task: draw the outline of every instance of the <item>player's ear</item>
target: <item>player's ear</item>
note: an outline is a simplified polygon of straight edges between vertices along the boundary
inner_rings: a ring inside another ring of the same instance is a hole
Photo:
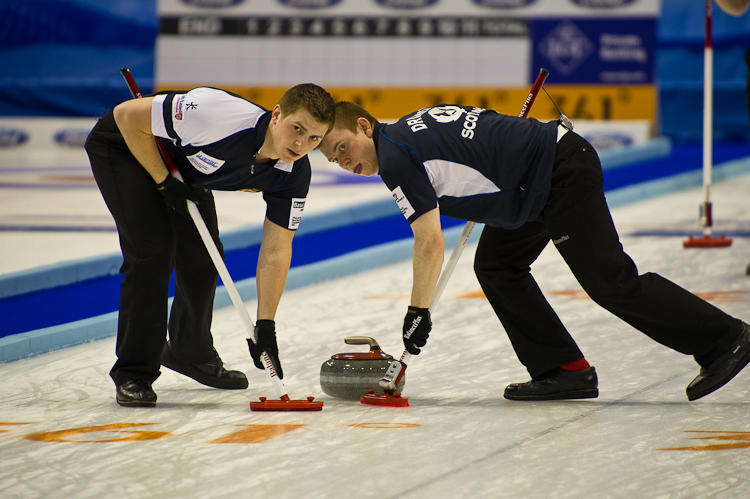
[[[282,112],[281,108],[279,104],[276,104],[273,109],[272,112],[272,121],[274,125],[275,125],[279,118]]]
[[[372,127],[370,123],[366,118],[362,117],[360,117],[357,121],[357,122],[358,127],[369,137],[373,136],[372,135]]]

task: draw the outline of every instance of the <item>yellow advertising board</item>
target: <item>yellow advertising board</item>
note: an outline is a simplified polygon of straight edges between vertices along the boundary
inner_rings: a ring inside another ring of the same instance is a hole
[[[360,104],[378,119],[385,121],[397,119],[422,108],[443,104],[469,105],[496,110],[502,114],[517,115],[528,93],[529,88],[472,88],[450,87],[421,88],[401,87],[373,88],[359,87],[326,87],[335,100],[346,100]],[[543,92],[538,96],[529,116],[544,120],[557,119],[556,104],[564,114],[575,120],[644,120],[653,121],[656,117],[656,91],[653,85],[608,86],[604,85],[544,85],[550,97]],[[223,88],[269,109],[279,100],[288,87],[243,87],[230,85]],[[172,86],[161,84],[157,90],[187,90],[184,85]]]

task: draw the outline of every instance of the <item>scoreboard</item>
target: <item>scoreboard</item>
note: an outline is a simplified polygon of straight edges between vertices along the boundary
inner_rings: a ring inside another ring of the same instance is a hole
[[[315,82],[330,91],[336,100],[344,99],[359,103],[380,120],[395,119],[421,108],[443,103],[477,105],[515,116],[541,66],[551,71],[545,87],[565,114],[577,120],[617,121],[638,120],[653,124],[656,119],[655,54],[656,25],[660,10],[660,0],[158,0],[159,32],[156,45],[155,90],[191,88],[205,84],[230,90],[266,107],[272,107],[287,88],[302,82]],[[539,98],[531,114],[540,119],[552,119],[558,116],[550,99]]]

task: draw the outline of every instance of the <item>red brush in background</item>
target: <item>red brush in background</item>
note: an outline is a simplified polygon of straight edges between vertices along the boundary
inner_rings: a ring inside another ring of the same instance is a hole
[[[731,245],[733,239],[722,236],[712,236],[712,229],[713,222],[712,213],[712,204],[710,198],[710,192],[712,180],[712,149],[713,79],[712,19],[712,0],[706,0],[705,17],[704,71],[704,106],[703,139],[703,182],[705,201],[700,207],[700,217],[703,222],[703,237],[690,237],[682,243],[685,248],[704,248],[727,247]]]

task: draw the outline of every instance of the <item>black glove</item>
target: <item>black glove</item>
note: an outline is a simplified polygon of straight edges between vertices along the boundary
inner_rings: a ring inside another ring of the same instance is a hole
[[[429,309],[409,306],[404,320],[403,333],[403,339],[406,350],[413,355],[418,355],[421,351],[419,347],[425,347],[432,326]]]
[[[190,200],[198,204],[202,199],[201,194],[191,187],[175,178],[170,173],[163,182],[156,184],[156,188],[163,196],[167,205],[176,211],[186,216],[189,216],[186,201]]]
[[[257,344],[251,339],[247,339],[251,355],[257,368],[263,370],[264,366],[261,359],[264,349],[269,356],[279,378],[283,380],[283,371],[278,356],[278,348],[276,340],[275,323],[273,320],[257,320],[255,328],[255,335]]]

